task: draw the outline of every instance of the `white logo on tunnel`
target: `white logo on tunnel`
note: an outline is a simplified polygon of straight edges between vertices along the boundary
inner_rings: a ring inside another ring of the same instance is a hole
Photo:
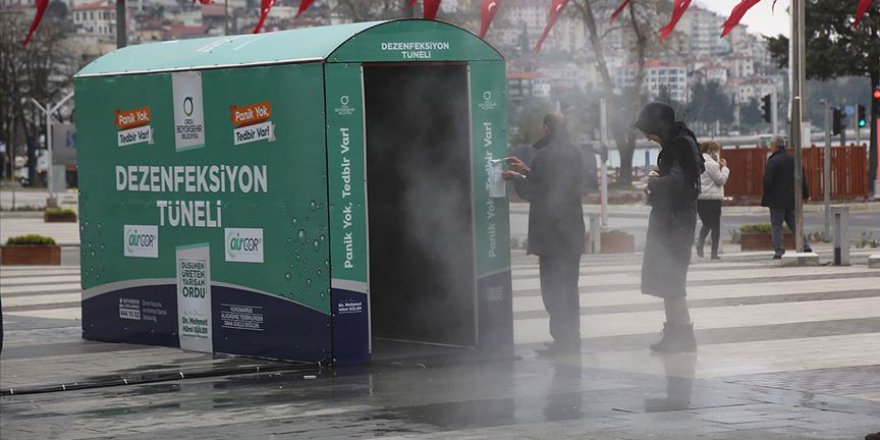
[[[263,263],[264,248],[263,229],[257,228],[225,228],[225,262],[234,262]]]
[[[123,244],[124,256],[129,257],[154,258],[158,258],[158,248],[159,244],[158,235],[158,227],[154,225],[124,225],[124,231]]]

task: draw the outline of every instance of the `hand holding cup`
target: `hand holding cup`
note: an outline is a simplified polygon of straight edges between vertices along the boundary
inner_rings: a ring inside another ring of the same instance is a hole
[[[520,174],[526,174],[531,170],[524,162],[519,159],[515,157],[509,157],[505,159],[505,160],[508,165],[510,170]]]

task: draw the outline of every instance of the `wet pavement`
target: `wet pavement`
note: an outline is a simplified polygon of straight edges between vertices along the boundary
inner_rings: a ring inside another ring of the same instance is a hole
[[[851,267],[781,268],[769,264],[763,254],[734,254],[719,262],[696,261],[689,281],[689,296],[700,348],[697,354],[654,356],[647,351],[663,320],[661,302],[638,294],[638,256],[585,257],[581,271],[583,345],[580,354],[544,359],[532,351],[550,338],[538,290],[536,261],[517,252],[514,259],[515,358],[479,361],[427,352],[412,357],[386,356],[369,366],[331,369],[316,366],[243,358],[214,356],[168,348],[80,340],[75,282],[78,266],[33,269],[4,267],[0,270],[6,337],[0,365],[0,439],[328,439],[333,438],[462,439],[861,439],[880,427],[880,271],[867,269],[859,254]]]
[[[880,406],[875,402],[801,390],[761,386],[754,380],[709,380],[692,378],[700,363],[699,355],[670,355],[650,360],[662,375],[625,373],[607,369],[584,367],[581,355],[548,360],[529,357],[517,360],[448,365],[407,365],[314,371],[276,372],[195,379],[114,388],[2,397],[2,429],[4,438],[108,438],[129,439],[164,438],[187,439],[230,438],[364,438],[385,436],[407,438],[777,438],[856,439],[877,428]],[[880,388],[880,368],[859,369],[875,390]],[[822,381],[826,372],[811,372],[809,381]]]

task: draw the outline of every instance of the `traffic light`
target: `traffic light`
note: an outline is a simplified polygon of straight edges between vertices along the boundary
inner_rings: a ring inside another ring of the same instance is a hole
[[[838,135],[844,127],[843,123],[845,118],[845,114],[841,109],[834,107],[836,108],[832,108],[832,135]]]
[[[875,89],[873,92],[872,108],[874,112],[874,114],[880,114],[880,89]]]
[[[762,97],[761,112],[762,110],[763,120],[768,123],[772,123],[772,103],[771,94],[767,94]]]
[[[867,122],[866,107],[858,104],[857,109],[857,125],[859,128],[863,128],[867,126]]]

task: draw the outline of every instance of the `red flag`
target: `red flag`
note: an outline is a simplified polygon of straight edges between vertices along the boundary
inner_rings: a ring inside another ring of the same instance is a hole
[[[481,27],[479,35],[480,39],[484,38],[493,20],[501,1],[502,0],[483,0],[481,11]]]
[[[313,2],[315,0],[301,0],[296,16],[297,17],[298,17],[304,13],[309,7]]]
[[[663,42],[673,31],[678,22],[689,6],[692,0],[675,0],[674,7],[670,21],[660,31],[660,41]]]
[[[37,10],[22,47],[25,48],[29,42],[32,36],[39,24],[49,4],[49,0],[36,0],[35,7],[36,5]]]
[[[614,22],[617,17],[622,13],[628,4],[629,4],[630,0],[624,0],[612,14],[610,18],[610,22]]]
[[[432,20],[436,19],[437,14],[441,1],[442,0],[424,0],[423,7],[424,11],[423,12],[423,17],[426,19]]]
[[[409,6],[415,6],[418,0],[409,0]]]
[[[721,36],[723,38],[733,30],[739,23],[747,11],[761,1],[759,0],[741,0],[740,3],[735,6],[731,12],[731,14],[726,21],[722,24],[723,30]]]
[[[201,4],[203,5],[207,5],[213,3],[213,0],[192,0],[192,4],[195,4],[196,2],[197,1]]]
[[[536,53],[540,52],[544,42],[555,23],[558,19],[569,0],[552,0],[552,1],[549,13],[549,17],[542,34],[534,49],[535,54]]]
[[[872,0],[859,0],[856,13],[855,20],[853,24],[853,29],[857,29],[863,17],[866,13],[872,3]]]
[[[274,0],[261,0],[260,18],[254,29],[252,33],[257,34],[261,32],[262,28],[270,10],[274,3]]]

